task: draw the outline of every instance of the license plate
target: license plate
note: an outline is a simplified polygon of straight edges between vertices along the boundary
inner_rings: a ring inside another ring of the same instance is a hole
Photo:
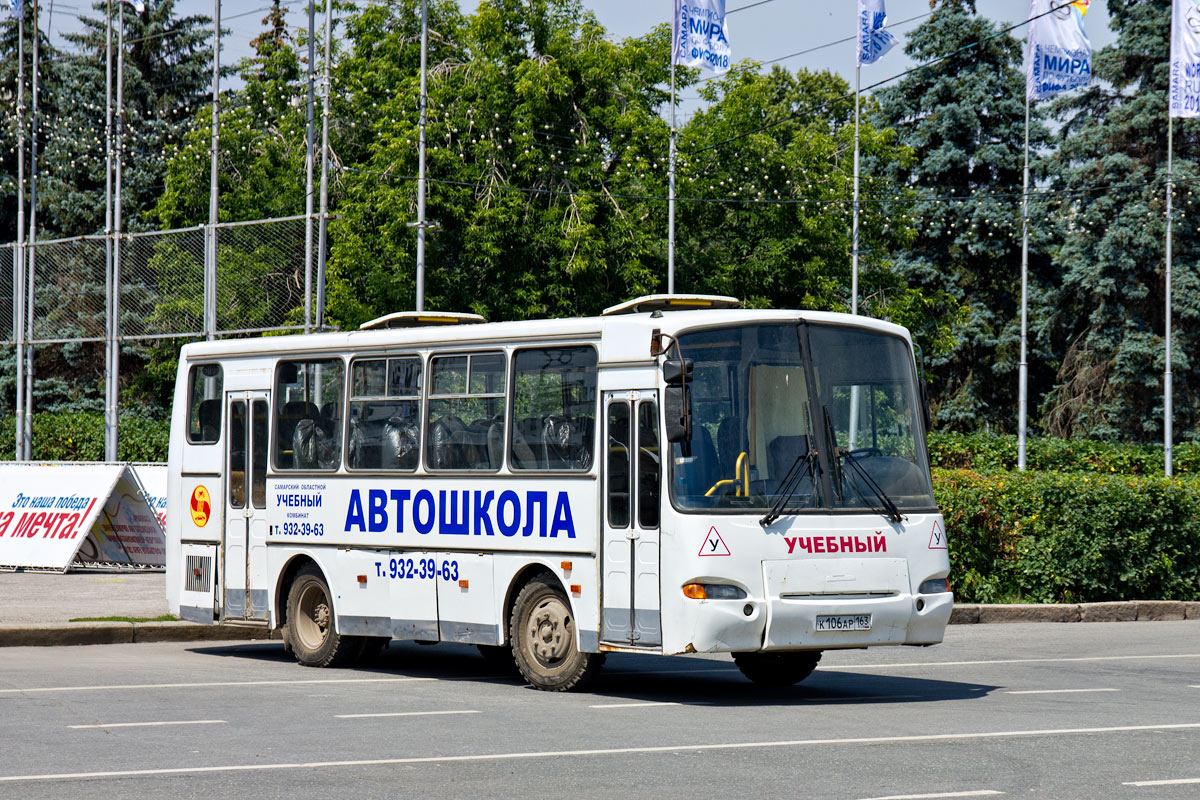
[[[871,614],[862,614],[858,615],[817,615],[815,630],[819,632],[830,631],[869,631],[871,627]]]

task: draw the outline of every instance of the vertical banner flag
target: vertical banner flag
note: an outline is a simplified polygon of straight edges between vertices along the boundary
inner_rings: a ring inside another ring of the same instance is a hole
[[[899,41],[884,28],[886,21],[886,13],[883,0],[857,0],[858,17],[857,50],[857,66],[874,63],[894,47]]]
[[[1060,92],[1087,86],[1091,79],[1091,45],[1084,28],[1084,19],[1090,0],[1030,0],[1030,19],[1025,52],[1027,99],[1038,100],[1050,97]]]
[[[730,64],[730,49],[724,0],[674,0],[673,38],[674,42],[672,60],[675,65],[706,68],[717,74],[723,74],[728,71]]]
[[[1173,0],[1173,8],[1171,34],[1170,77],[1170,117],[1200,118],[1200,0]]]
[[[11,16],[16,17],[20,15],[22,11],[22,0],[9,0],[10,12]]]

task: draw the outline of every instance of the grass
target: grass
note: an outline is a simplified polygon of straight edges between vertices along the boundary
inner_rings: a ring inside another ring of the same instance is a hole
[[[85,617],[69,619],[69,622],[127,622],[132,623],[177,621],[178,618],[169,614],[165,614],[160,616],[151,618],[123,616]]]

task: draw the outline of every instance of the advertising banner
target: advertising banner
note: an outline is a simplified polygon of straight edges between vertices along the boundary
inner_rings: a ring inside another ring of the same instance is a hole
[[[1174,0],[1171,29],[1170,84],[1170,117],[1191,118],[1200,117],[1200,0]]]
[[[1032,101],[1048,98],[1060,92],[1086,87],[1091,82],[1091,44],[1084,28],[1084,17],[1089,3],[1064,0],[1031,0],[1029,27],[1025,51],[1027,98]]]
[[[706,69],[722,75],[729,70],[731,54],[725,8],[725,0],[675,0],[673,27],[673,64]]]
[[[117,464],[0,464],[0,567],[65,571],[73,566],[158,567],[165,565],[165,536],[156,511],[152,509],[132,468]]]

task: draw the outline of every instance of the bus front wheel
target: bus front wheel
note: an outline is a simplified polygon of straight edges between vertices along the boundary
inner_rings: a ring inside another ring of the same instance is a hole
[[[733,658],[737,666],[744,676],[756,684],[770,688],[780,688],[793,685],[805,679],[814,671],[822,656],[822,651],[795,651],[791,652],[756,652],[734,653]]]
[[[335,629],[332,596],[327,583],[317,567],[310,565],[300,571],[291,585],[288,596],[288,640],[299,663],[305,666],[320,667],[338,666],[353,660],[362,649],[357,637],[339,635]]]
[[[550,574],[542,573],[525,585],[516,599],[510,621],[510,639],[516,665],[525,679],[536,689],[547,691],[569,691],[582,688],[592,679],[603,663],[603,654],[580,652],[576,642],[575,620],[568,599]]]

